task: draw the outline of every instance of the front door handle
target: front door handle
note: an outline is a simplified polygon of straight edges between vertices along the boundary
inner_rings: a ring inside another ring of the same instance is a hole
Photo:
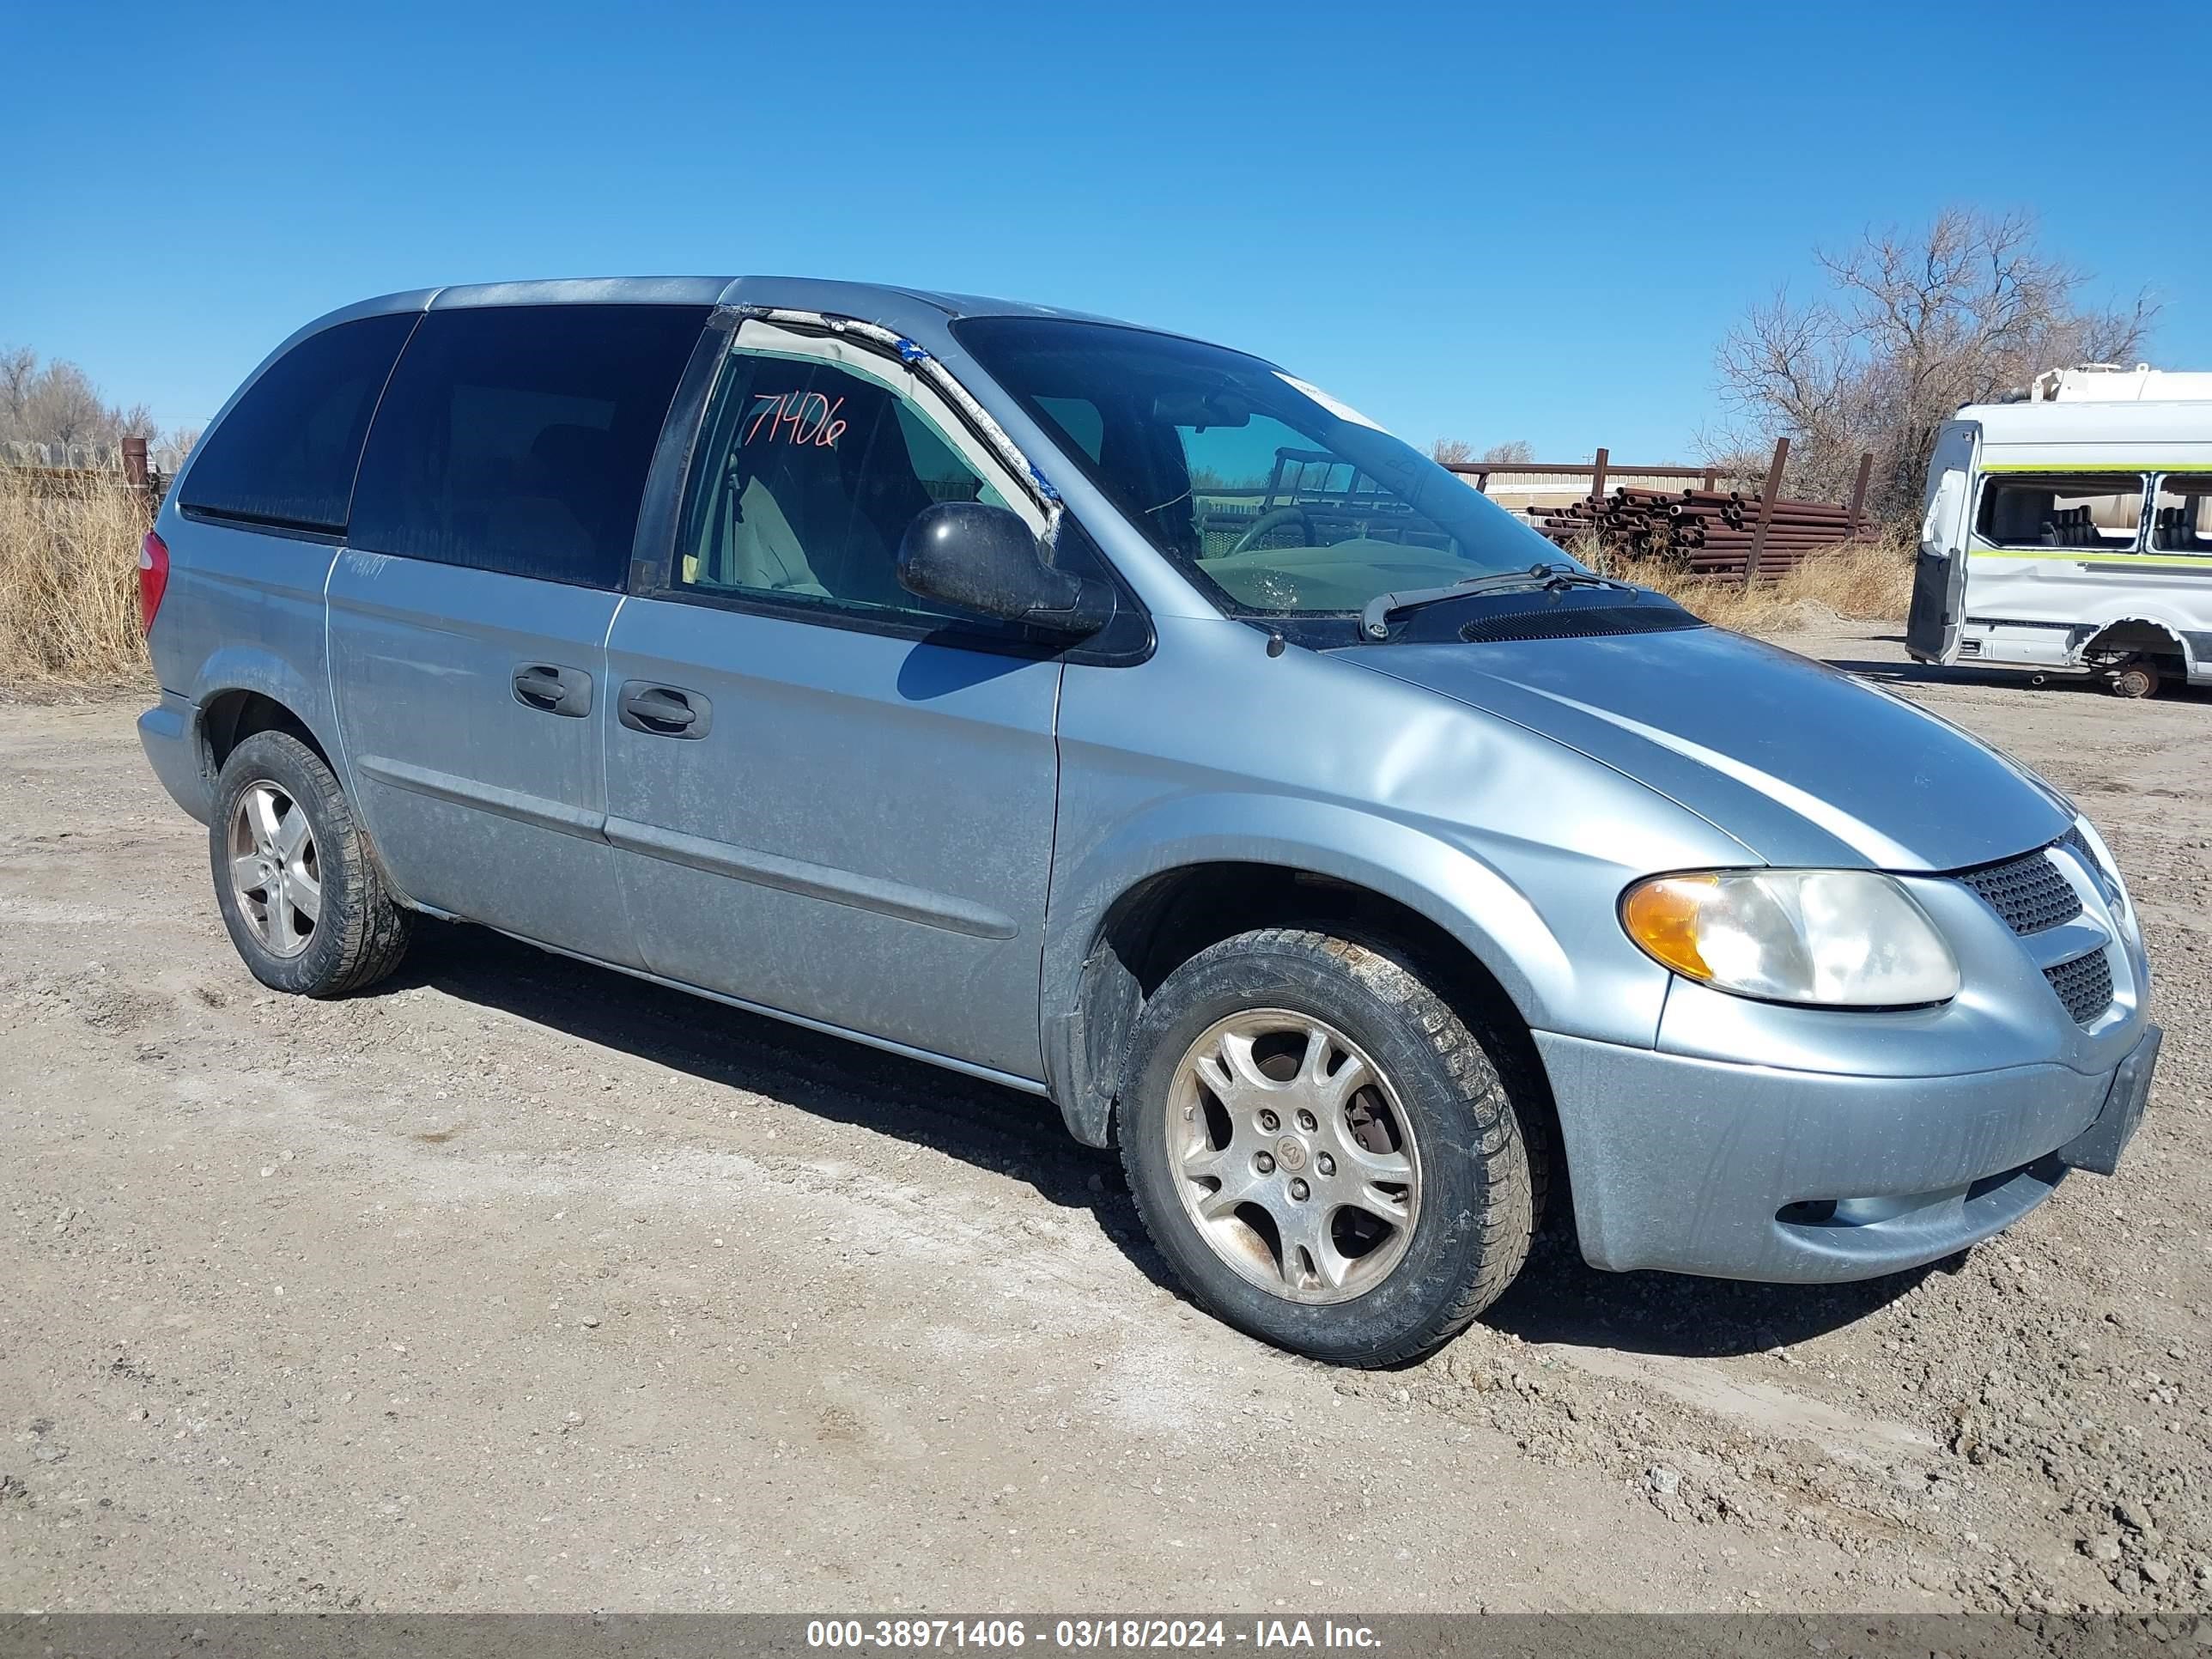
[[[647,735],[684,738],[704,738],[711,726],[711,705],[708,700],[696,692],[634,679],[623,684],[617,704],[619,722],[624,726]]]
[[[583,671],[542,663],[526,663],[514,668],[510,683],[516,701],[534,710],[571,718],[587,716],[592,708],[592,678]]]

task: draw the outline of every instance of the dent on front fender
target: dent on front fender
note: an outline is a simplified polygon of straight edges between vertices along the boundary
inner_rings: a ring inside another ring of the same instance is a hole
[[[1257,794],[1189,793],[1146,804],[1085,852],[1056,890],[1048,948],[1047,979],[1079,973],[1106,916],[1124,896],[1154,876],[1213,864],[1258,864],[1321,876],[1390,898],[1446,928],[1492,972],[1519,1009],[1543,1006],[1571,981],[1577,969],[1541,915],[1502,874],[1447,841],[1328,803]]]
[[[1221,861],[1259,863],[1312,872],[1377,893],[1420,914],[1456,939],[1492,973],[1528,1025],[1646,1048],[1654,1042],[1668,977],[1620,931],[1614,907],[1624,886],[1654,870],[1753,861],[1741,844],[1644,787],[1539,735],[1425,690],[1301,650],[1269,659],[1262,634],[1238,623],[1162,617],[1155,658],[1134,668],[1069,667],[1062,689],[1060,813],[1040,1010],[1047,1025],[1079,1006],[1084,963],[1114,902],[1140,883],[1170,869]]]

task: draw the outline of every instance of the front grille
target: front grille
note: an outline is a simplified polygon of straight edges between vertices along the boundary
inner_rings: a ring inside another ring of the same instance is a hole
[[[2087,840],[2077,828],[2069,830],[2058,843],[2068,848],[2075,854],[2083,869],[2117,910],[2124,908],[2121,893],[2092,851]]]
[[[2113,994],[2112,975],[2106,954],[2100,951],[2045,969],[2045,976],[2076,1024],[2087,1026],[2111,1006]]]
[[[2080,898],[2054,863],[2040,851],[2025,856],[1965,873],[1958,878],[1990,903],[2014,933],[2025,937],[2068,922],[2081,913]]]

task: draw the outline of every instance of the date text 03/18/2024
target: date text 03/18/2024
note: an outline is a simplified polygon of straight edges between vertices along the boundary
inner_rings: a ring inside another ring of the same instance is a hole
[[[1060,1650],[1167,1650],[1241,1647],[1265,1650],[1376,1650],[1382,1645],[1380,1635],[1369,1626],[1298,1619],[1223,1620],[1121,1617],[1104,1619],[1061,1618],[1034,1624],[1018,1618],[858,1620],[817,1619],[808,1622],[805,1638],[809,1648],[851,1651],[907,1651],[937,1649],[1017,1650],[1034,1645]]]

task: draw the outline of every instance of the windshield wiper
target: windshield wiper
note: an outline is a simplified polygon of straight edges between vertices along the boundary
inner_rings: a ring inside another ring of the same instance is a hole
[[[1447,599],[1492,592],[1527,589],[1550,589],[1584,586],[1614,587],[1625,586],[1588,573],[1564,562],[1536,562],[1526,569],[1491,574],[1437,587],[1381,593],[1368,602],[1361,612],[1362,635],[1373,640],[1386,640],[1389,635],[1388,618],[1393,614]]]

